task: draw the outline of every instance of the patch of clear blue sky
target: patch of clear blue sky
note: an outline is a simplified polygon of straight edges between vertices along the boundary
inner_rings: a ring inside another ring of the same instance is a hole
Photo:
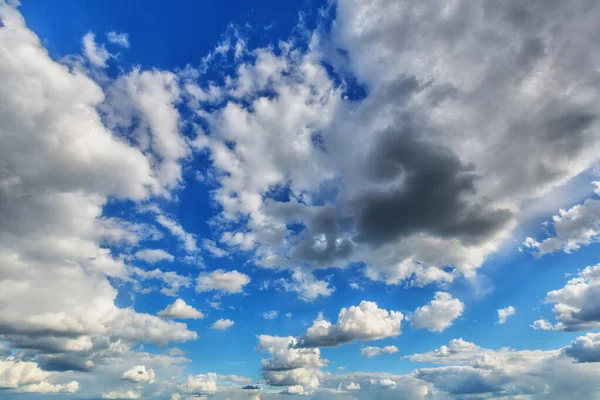
[[[106,45],[113,52],[120,51],[117,62],[111,61],[110,74],[116,75],[120,68],[127,71],[137,64],[144,69],[158,68],[171,70],[200,64],[202,58],[218,44],[231,24],[246,27],[250,49],[272,44],[288,38],[297,25],[300,11],[305,13],[304,22],[308,28],[314,27],[318,18],[318,9],[326,4],[321,0],[259,1],[233,0],[205,1],[181,0],[166,2],[136,0],[74,1],[35,1],[23,0],[21,10],[29,27],[37,33],[54,59],[81,52],[81,37],[91,30],[102,44],[106,42],[104,32],[128,32],[131,46],[128,50]],[[565,274],[574,274],[578,269],[598,263],[598,245],[588,246],[573,254],[558,253],[536,260],[530,254],[517,252],[518,242],[528,235],[539,237],[542,233],[540,224],[558,210],[553,209],[529,219],[519,229],[514,242],[509,242],[503,251],[493,256],[482,269],[482,288],[492,290],[482,297],[474,294],[473,285],[461,279],[447,290],[465,302],[465,314],[443,333],[410,330],[406,323],[401,337],[367,344],[380,346],[393,344],[401,348],[399,353],[366,360],[360,356],[360,344],[356,343],[333,349],[323,349],[323,356],[337,362],[326,369],[333,372],[342,364],[349,371],[382,371],[402,373],[412,370],[416,364],[401,360],[399,356],[432,350],[454,338],[460,337],[488,348],[512,347],[519,349],[553,349],[564,345],[580,334],[573,333],[533,331],[529,324],[541,317],[552,319],[551,306],[542,303],[547,291],[562,287],[566,282]],[[213,295],[195,293],[193,288],[181,290],[180,297],[207,314],[205,319],[185,322],[199,333],[199,340],[181,345],[193,361],[189,372],[237,373],[259,378],[260,355],[254,351],[257,334],[287,335],[296,336],[303,332],[321,310],[328,319],[335,320],[340,308],[358,304],[362,300],[376,301],[382,308],[409,311],[430,301],[438,287],[410,288],[366,281],[356,269],[319,271],[317,277],[328,277],[337,289],[332,296],[307,303],[297,299],[295,295],[271,289],[260,290],[261,281],[279,278],[281,274],[254,268],[247,261],[252,255],[236,255],[231,258],[216,259],[204,254],[208,269],[237,269],[253,277],[246,296],[223,296],[221,310],[210,309],[207,302]],[[215,237],[207,221],[218,211],[209,199],[211,186],[193,179],[194,170],[187,170],[186,188],[177,194],[178,201],[161,204],[164,210],[178,219],[187,231],[197,234],[199,239]],[[134,305],[138,311],[155,313],[174,300],[158,293],[136,295],[132,303],[129,287],[121,287],[118,303],[122,306]],[[201,270],[185,264],[163,262],[146,268],[157,267],[195,277]],[[126,202],[115,202],[106,207],[106,215],[132,216],[134,207]],[[174,254],[182,254],[177,240],[167,234],[163,240],[147,245],[162,248]],[[497,325],[496,309],[514,305],[518,312],[504,325]],[[208,326],[218,318],[231,318],[236,325],[226,332],[209,330]],[[258,314],[270,310],[279,310],[280,314],[275,320],[264,320]],[[360,99],[365,93],[357,81],[351,88],[351,97]],[[581,202],[584,191],[579,190],[567,200],[572,204]],[[356,290],[348,286],[349,281],[358,281],[364,289]],[[198,159],[191,164],[204,169],[206,160]],[[138,216],[141,220],[151,221],[151,216]],[[145,346],[145,350],[160,351],[152,346]],[[293,318],[286,318],[286,312],[292,312]]]

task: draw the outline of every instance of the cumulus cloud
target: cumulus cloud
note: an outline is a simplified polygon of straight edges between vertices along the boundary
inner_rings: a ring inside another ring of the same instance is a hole
[[[427,305],[417,308],[412,316],[411,327],[418,329],[425,328],[435,332],[441,332],[451,326],[454,320],[462,315],[464,308],[464,304],[458,299],[454,298],[451,294],[444,292],[437,292],[431,302]]]
[[[222,268],[208,273],[209,272],[202,273],[197,277],[196,292],[204,292],[217,291],[226,294],[230,294],[241,293],[246,285],[250,282],[250,277],[236,270],[225,272]]]
[[[3,166],[0,170],[3,230],[0,234],[0,262],[3,266],[0,279],[0,335],[65,337],[106,336],[131,343],[142,341],[165,344],[171,341],[184,341],[198,337],[183,324],[167,322],[153,316],[137,312],[132,308],[119,308],[115,304],[118,292],[107,278],[124,279],[131,273],[118,249],[120,243],[135,244],[147,231],[144,226],[103,217],[103,208],[109,199],[140,201],[165,192],[155,165],[141,149],[117,135],[103,124],[98,109],[105,98],[102,88],[77,68],[72,71],[51,59],[36,35],[25,26],[22,16],[12,6],[1,4],[0,17],[4,26],[0,35],[0,70],[4,78],[0,84],[0,102],[2,110],[0,144]],[[105,241],[116,246],[111,249],[102,246]]]
[[[508,307],[500,309],[497,310],[498,318],[498,323],[500,324],[504,324],[506,323],[506,319],[510,316],[515,315],[516,311],[514,307],[512,306],[508,306]]]
[[[320,369],[327,364],[327,360],[321,359],[319,348],[297,348],[298,340],[292,337],[281,337],[265,335],[260,335],[257,351],[270,353],[271,358],[262,360],[263,372],[264,377],[270,385],[277,386],[300,386],[305,391],[311,392],[320,386],[319,379],[323,374]]]
[[[130,46],[128,33],[118,33],[114,31],[110,31],[106,33],[107,38],[109,42],[120,46],[125,48],[129,48]]]
[[[261,316],[262,317],[267,320],[271,320],[277,318],[277,317],[279,313],[277,310],[273,310],[271,311],[267,311],[260,314]]]
[[[398,352],[399,350],[395,345],[389,345],[382,348],[374,346],[370,346],[361,348],[361,355],[367,358],[370,358],[382,355],[383,354],[392,354]]]
[[[83,49],[84,54],[91,64],[97,67],[103,68],[107,67],[106,62],[112,55],[107,51],[103,45],[98,45],[95,40],[95,35],[89,31],[82,39]]]
[[[188,376],[182,388],[184,393],[188,394],[201,395],[208,395],[216,393],[217,389],[217,374],[213,373],[209,373],[207,374],[200,374],[193,376]]]
[[[570,345],[563,348],[562,352],[569,357],[573,358],[577,362],[581,363],[600,362],[600,333],[587,333],[586,335],[576,338]]]
[[[114,391],[106,392],[102,393],[101,397],[104,399],[141,399],[142,397],[140,393],[136,391],[132,390],[128,390],[126,391]]]
[[[340,309],[337,322],[333,324],[321,316],[314,321],[312,326],[299,338],[298,347],[334,347],[354,341],[367,341],[399,336],[401,332],[401,322],[405,316],[399,311],[380,309],[376,303],[363,300],[359,305]]]
[[[540,242],[530,237],[526,238],[523,245],[532,250],[537,256],[541,256],[552,253],[559,250],[569,253],[576,251],[582,246],[588,245],[600,241],[600,200],[591,198],[584,201],[582,204],[576,205],[569,209],[560,209],[559,214],[552,217],[552,226],[554,234]],[[594,182],[596,194],[600,194],[600,182]]]
[[[563,288],[548,292],[546,296],[546,302],[554,304],[553,310],[557,322],[554,324],[545,320],[539,320],[534,322],[533,326],[535,329],[550,330],[559,330],[574,331],[592,329],[600,327],[600,309],[596,300],[600,294],[600,265],[596,265],[587,267],[578,273],[577,277],[570,279]]]
[[[219,319],[211,325],[211,329],[218,330],[226,330],[233,326],[235,322],[229,319]]]
[[[186,303],[181,299],[177,298],[174,303],[168,306],[163,310],[158,313],[158,315],[165,318],[178,319],[200,319],[204,317],[204,314]]]
[[[136,252],[135,254],[135,258],[142,260],[148,263],[153,264],[160,261],[164,261],[173,262],[175,257],[171,254],[161,249],[144,249]]]
[[[147,368],[143,365],[137,365],[126,371],[122,374],[121,379],[129,381],[135,383],[143,383],[154,384],[156,375],[152,368]]]
[[[316,279],[312,274],[307,274],[300,271],[295,271],[290,279],[281,278],[276,281],[276,286],[279,287],[288,292],[292,292],[297,293],[300,299],[309,302],[315,300],[320,296],[325,297],[329,297],[337,288],[330,286],[329,281]]]

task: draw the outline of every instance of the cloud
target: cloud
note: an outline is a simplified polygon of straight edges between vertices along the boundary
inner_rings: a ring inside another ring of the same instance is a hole
[[[281,337],[265,335],[260,335],[257,351],[262,352],[268,352],[272,358],[262,360],[263,372],[263,376],[270,385],[275,386],[301,386],[304,391],[311,392],[320,386],[319,379],[323,374],[320,369],[326,365],[327,361],[320,358],[320,350],[317,348],[297,348],[298,340],[292,337]]]
[[[201,374],[193,376],[188,376],[182,388],[184,392],[188,394],[207,395],[213,394],[217,392],[217,374],[213,373],[206,374]]]
[[[181,288],[188,288],[192,286],[192,279],[189,277],[180,275],[173,271],[163,271],[157,268],[150,271],[146,271],[136,267],[131,269],[131,270],[135,276],[139,277],[142,280],[157,280],[161,281],[166,285],[159,291],[168,296],[175,297],[180,289]]]
[[[382,355],[383,354],[392,354],[398,352],[399,350],[396,346],[392,345],[390,345],[382,348],[373,346],[370,346],[361,348],[361,354],[363,357],[370,358]]]
[[[228,256],[228,252],[218,247],[214,241],[208,239],[204,239],[203,242],[203,248],[210,253],[213,257],[220,258]]]
[[[434,332],[441,332],[451,326],[454,320],[462,315],[464,308],[464,304],[458,299],[454,298],[451,294],[444,292],[436,292],[433,300],[427,305],[417,308],[412,316],[411,327],[417,329],[426,328]]]
[[[129,381],[135,383],[144,383],[153,384],[155,381],[155,371],[151,368],[147,368],[142,365],[137,365],[126,371],[122,375],[121,379]]]
[[[96,67],[105,68],[107,67],[106,61],[112,56],[103,46],[99,46],[96,42],[94,33],[89,32],[82,38],[83,50],[84,54],[91,64]]]
[[[340,309],[337,322],[333,324],[321,317],[313,321],[313,325],[299,338],[298,347],[334,347],[357,340],[365,341],[376,340],[401,335],[400,325],[404,317],[400,311],[389,311],[379,308],[375,302],[363,301],[358,305]]]
[[[105,392],[101,395],[103,399],[138,399],[142,398],[141,394],[140,393],[133,390],[129,390],[125,391],[117,391]]]
[[[106,33],[107,38],[109,42],[120,46],[124,48],[128,48],[130,47],[129,38],[127,33],[118,33],[114,31],[111,31]]]
[[[569,209],[560,209],[559,214],[552,217],[552,226],[554,231],[553,235],[539,242],[531,237],[527,237],[523,244],[526,247],[532,249],[537,256],[541,256],[552,253],[559,250],[569,253],[576,251],[582,246],[588,245],[600,241],[600,200],[589,198],[584,201],[583,204],[576,205]],[[600,182],[593,182],[596,187],[595,193],[600,195]]]
[[[25,26],[22,16],[12,6],[0,4],[0,18],[4,24],[0,37],[0,69],[4,78],[0,84],[0,106],[3,116],[0,120],[0,159],[4,160],[0,173],[0,186],[2,230],[0,234],[0,262],[3,266],[0,278],[0,335],[14,343],[29,341],[30,346],[46,347],[52,338],[71,338],[60,352],[80,352],[90,344],[83,337],[92,337],[99,342],[108,338],[132,345],[138,342],[161,344],[194,339],[198,336],[183,324],[164,321],[155,316],[136,312],[134,308],[117,308],[118,285],[130,279],[132,271],[125,262],[122,246],[134,246],[141,240],[153,240],[155,232],[146,225],[105,216],[103,210],[108,201],[142,201],[165,193],[155,165],[144,151],[106,126],[98,110],[105,105],[105,91],[79,68],[70,68],[52,60],[36,35]],[[90,364],[76,354],[41,354],[43,349],[29,348],[30,357],[40,356],[41,365],[55,370],[88,369]],[[35,390],[56,390],[42,384]],[[29,338],[49,338],[37,342]]]
[[[506,319],[510,316],[515,315],[516,311],[514,307],[512,306],[508,306],[508,307],[500,309],[497,310],[498,316],[498,323],[500,324],[504,324],[506,323]]]
[[[563,348],[562,351],[566,356],[573,358],[576,362],[583,363],[600,362],[600,333],[587,333],[586,335],[576,338],[570,345]]]
[[[198,310],[187,304],[183,300],[178,298],[174,303],[168,306],[163,310],[158,313],[158,315],[165,318],[178,319],[199,319],[204,318],[204,314]]]
[[[161,249],[145,249],[135,252],[135,258],[142,260],[150,264],[153,264],[160,261],[164,261],[173,262],[175,257],[171,254]]]
[[[277,317],[279,313],[277,310],[271,310],[273,311],[264,312],[260,314],[261,316],[262,317],[267,320],[271,320],[277,318]]]
[[[328,281],[316,279],[313,274],[306,274],[299,271],[294,271],[291,279],[280,278],[274,283],[279,287],[288,292],[298,293],[299,298],[308,302],[315,300],[320,296],[325,297],[329,297],[336,289],[335,287],[331,287]]]
[[[211,329],[218,330],[226,330],[228,329],[234,325],[234,321],[227,319],[219,319],[211,325]]]
[[[551,291],[546,294],[546,303],[554,303],[553,311],[557,320],[556,325],[544,320],[535,321],[533,325],[534,329],[575,331],[592,329],[600,327],[600,309],[596,300],[600,294],[600,265],[587,267],[578,273],[577,277],[570,279],[563,288]]]
[[[226,272],[220,269],[208,273],[206,272],[200,274],[197,279],[196,292],[203,292],[218,291],[225,294],[234,294],[243,292],[244,287],[250,282],[250,277],[236,270]]]

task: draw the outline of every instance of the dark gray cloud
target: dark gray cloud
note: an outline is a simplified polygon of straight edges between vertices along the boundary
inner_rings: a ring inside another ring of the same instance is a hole
[[[402,121],[397,128],[391,128],[382,134],[381,139],[373,145],[364,163],[367,176],[376,184],[385,184],[384,188],[368,188],[351,201],[351,208],[355,211],[357,219],[357,241],[379,244],[395,240],[400,237],[422,232],[444,237],[458,237],[468,242],[478,242],[484,240],[505,226],[511,217],[511,211],[488,208],[481,200],[476,199],[475,181],[478,179],[473,166],[463,164],[457,156],[444,147],[417,139],[417,128],[409,121]]]

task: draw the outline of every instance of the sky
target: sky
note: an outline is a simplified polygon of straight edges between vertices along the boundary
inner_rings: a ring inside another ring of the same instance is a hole
[[[30,1],[0,0],[0,397],[21,400],[54,399],[278,399],[282,398],[443,400],[490,399],[600,399],[600,68],[600,3],[591,0],[555,1],[321,0],[273,1]]]

